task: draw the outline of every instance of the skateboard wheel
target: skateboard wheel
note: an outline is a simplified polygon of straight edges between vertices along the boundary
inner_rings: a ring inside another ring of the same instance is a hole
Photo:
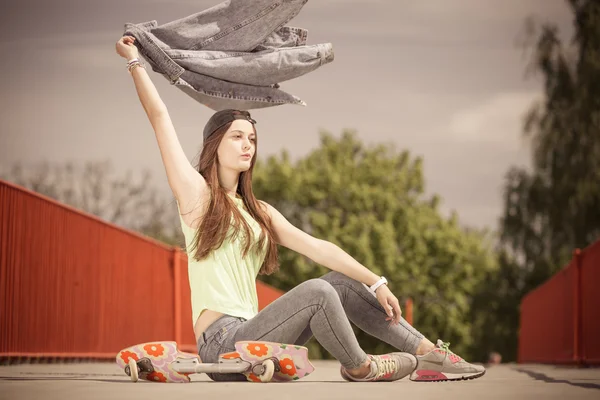
[[[265,360],[264,360],[262,364],[263,368],[263,372],[259,375],[261,382],[270,382],[273,376],[275,367],[273,360],[269,359]]]
[[[139,378],[138,373],[138,368],[136,360],[135,360],[132,358],[130,358],[128,364],[130,372],[130,377],[133,382],[137,382]]]

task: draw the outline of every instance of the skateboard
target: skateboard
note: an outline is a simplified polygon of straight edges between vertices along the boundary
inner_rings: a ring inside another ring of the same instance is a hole
[[[286,344],[258,341],[240,341],[235,343],[235,352],[225,353],[220,355],[217,363],[201,363],[198,354],[180,352],[175,341],[159,341],[140,344],[126,348],[120,351],[116,357],[116,362],[135,383],[140,379],[153,382],[172,383],[187,383],[191,381],[189,375],[197,373],[243,373],[250,382],[284,382],[298,380],[308,375],[315,370],[308,358],[308,351],[306,347]]]

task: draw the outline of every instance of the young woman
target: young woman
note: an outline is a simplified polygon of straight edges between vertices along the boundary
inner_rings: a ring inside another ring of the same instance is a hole
[[[483,367],[470,364],[449,350],[448,345],[438,340],[436,346],[411,326],[402,318],[398,300],[391,292],[384,277],[377,276],[334,244],[313,237],[293,226],[272,206],[256,199],[252,191],[252,174],[257,152],[256,123],[246,111],[222,110],[212,116],[203,130],[203,147],[197,169],[191,166],[180,145],[167,110],[143,65],[136,61],[138,54],[133,37],[124,36],[116,44],[117,53],[126,59],[140,100],[154,130],[170,186],[177,201],[188,254],[193,320],[199,355],[204,362],[217,362],[219,354],[234,350],[234,343],[241,340],[259,340],[303,345],[314,335],[321,345],[341,363],[341,376],[348,381],[394,381],[409,375],[411,380],[447,380],[476,378],[486,373]],[[287,247],[332,270],[323,277],[303,282],[258,313],[255,281],[258,273],[273,273],[278,267],[277,244]],[[368,355],[361,349],[349,322],[401,351],[383,355]],[[244,375],[222,374],[208,374],[214,380],[245,380]]]

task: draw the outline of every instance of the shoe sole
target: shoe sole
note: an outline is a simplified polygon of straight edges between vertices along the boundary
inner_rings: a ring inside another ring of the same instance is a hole
[[[437,371],[420,370],[418,371],[414,371],[411,375],[410,380],[416,382],[436,382],[453,381],[470,380],[478,378],[484,375],[486,371],[484,370],[483,372],[466,375],[458,374],[444,374]],[[413,380],[413,374],[418,376]],[[418,374],[421,373],[421,375]]]
[[[375,381],[355,380],[351,379],[343,373],[341,373],[342,378],[346,381],[349,382],[392,382],[403,379],[410,375],[410,373],[408,373],[399,378],[394,379],[382,380]]]

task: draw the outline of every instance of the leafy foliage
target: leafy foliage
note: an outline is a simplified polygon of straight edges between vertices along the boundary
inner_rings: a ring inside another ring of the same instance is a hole
[[[453,348],[463,353],[469,353],[472,344],[471,303],[481,281],[496,265],[490,243],[482,232],[469,231],[460,227],[457,217],[444,218],[438,210],[439,196],[425,197],[421,158],[411,157],[408,151],[398,152],[388,143],[366,148],[353,131],[345,131],[338,139],[326,132],[321,132],[321,146],[293,164],[286,151],[257,164],[254,176],[254,190],[258,198],[267,201],[285,215],[291,223],[316,237],[335,243],[376,274],[385,275],[390,282],[390,287],[399,299],[413,298],[415,303],[415,325],[427,336],[453,342]],[[305,280],[323,275],[328,269],[283,247],[280,251],[282,267],[280,272],[260,279],[283,290],[288,290]],[[358,338],[365,349],[375,353],[392,350],[391,346],[381,343],[376,339],[357,331]],[[313,344],[312,353],[327,357],[324,351]]]

